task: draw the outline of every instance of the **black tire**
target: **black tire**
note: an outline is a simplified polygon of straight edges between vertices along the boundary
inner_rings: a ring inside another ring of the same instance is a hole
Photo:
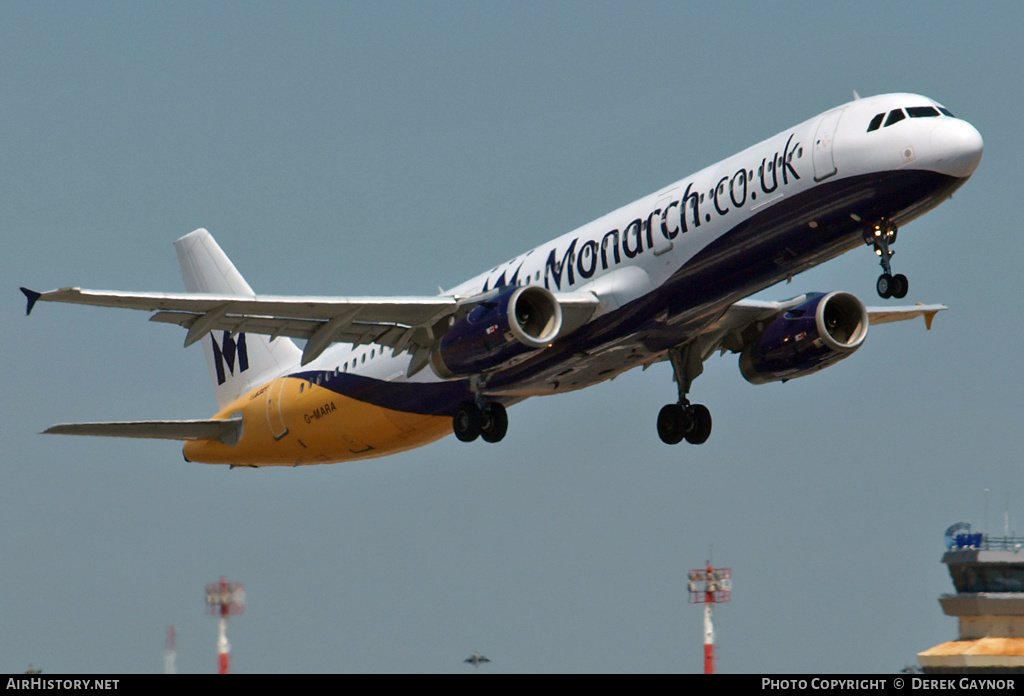
[[[712,420],[710,412],[705,406],[698,404],[694,404],[688,410],[692,425],[685,437],[690,444],[698,445],[705,443],[711,434],[712,426]]]
[[[460,441],[467,442],[471,442],[480,436],[484,419],[483,414],[474,402],[465,402],[457,411],[453,418],[453,430],[456,436]]]
[[[664,443],[672,445],[677,444],[682,441],[686,433],[689,423],[683,408],[678,404],[670,404],[663,407],[659,413],[657,421],[657,428],[659,436]]]
[[[483,410],[483,422],[480,434],[483,440],[490,443],[496,443],[500,441],[505,437],[508,427],[508,421],[507,412],[504,406],[499,403],[488,403]]]
[[[897,274],[893,276],[893,283],[892,296],[896,298],[901,299],[907,295],[909,287],[909,282],[906,276],[902,274]]]
[[[892,276],[884,272],[878,279],[876,283],[876,289],[880,297],[887,299],[892,296],[892,292],[894,284]]]

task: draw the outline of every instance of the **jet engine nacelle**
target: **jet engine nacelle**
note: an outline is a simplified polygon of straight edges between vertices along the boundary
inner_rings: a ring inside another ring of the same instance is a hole
[[[482,373],[511,365],[527,353],[548,347],[558,336],[562,328],[562,312],[558,301],[550,291],[535,285],[505,289],[491,299],[478,305],[449,329],[431,355],[430,364],[439,377],[449,378]]]
[[[864,304],[854,295],[844,292],[832,292],[827,294],[817,293],[801,305],[788,311],[768,325],[756,339],[744,347],[739,362],[741,373],[750,383],[761,384],[803,376],[825,368],[847,357],[863,344],[868,332],[869,318]]]

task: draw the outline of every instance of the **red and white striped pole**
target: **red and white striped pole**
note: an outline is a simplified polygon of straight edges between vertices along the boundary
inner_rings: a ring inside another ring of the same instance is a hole
[[[715,657],[714,652],[714,633],[712,621],[712,603],[706,603],[704,609],[704,674],[713,674]]]
[[[169,626],[167,634],[167,638],[165,648],[165,674],[176,674],[176,626]]]
[[[218,674],[226,674],[230,673],[230,647],[227,637],[227,621],[229,615],[239,615],[244,613],[245,607],[245,591],[242,583],[229,583],[223,577],[219,582],[208,584],[206,588],[206,601],[209,613],[219,615],[218,660]]]
[[[689,603],[704,604],[704,674],[713,674],[715,661],[715,638],[712,617],[713,604],[731,601],[731,568],[713,568],[709,562],[705,569],[692,570],[688,573],[689,583]]]
[[[218,657],[218,674],[229,674],[230,670],[230,646],[226,636],[227,624],[227,616],[222,614],[219,620]]]

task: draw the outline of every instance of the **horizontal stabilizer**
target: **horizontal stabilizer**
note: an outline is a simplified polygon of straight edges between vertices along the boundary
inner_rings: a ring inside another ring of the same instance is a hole
[[[120,422],[69,423],[54,425],[42,432],[46,434],[57,434],[180,440],[216,440],[232,446],[238,442],[242,434],[243,421],[241,415],[225,420],[132,421]]]

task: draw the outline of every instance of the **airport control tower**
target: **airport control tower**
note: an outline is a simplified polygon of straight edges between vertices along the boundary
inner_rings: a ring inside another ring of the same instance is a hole
[[[942,595],[939,600],[944,612],[959,619],[959,638],[936,646],[918,654],[918,661],[926,674],[961,673],[1024,673],[1024,537],[1007,536],[995,537],[980,533],[970,533],[970,526],[962,523],[947,529],[946,540],[947,550],[942,560],[948,567],[957,594]]]

